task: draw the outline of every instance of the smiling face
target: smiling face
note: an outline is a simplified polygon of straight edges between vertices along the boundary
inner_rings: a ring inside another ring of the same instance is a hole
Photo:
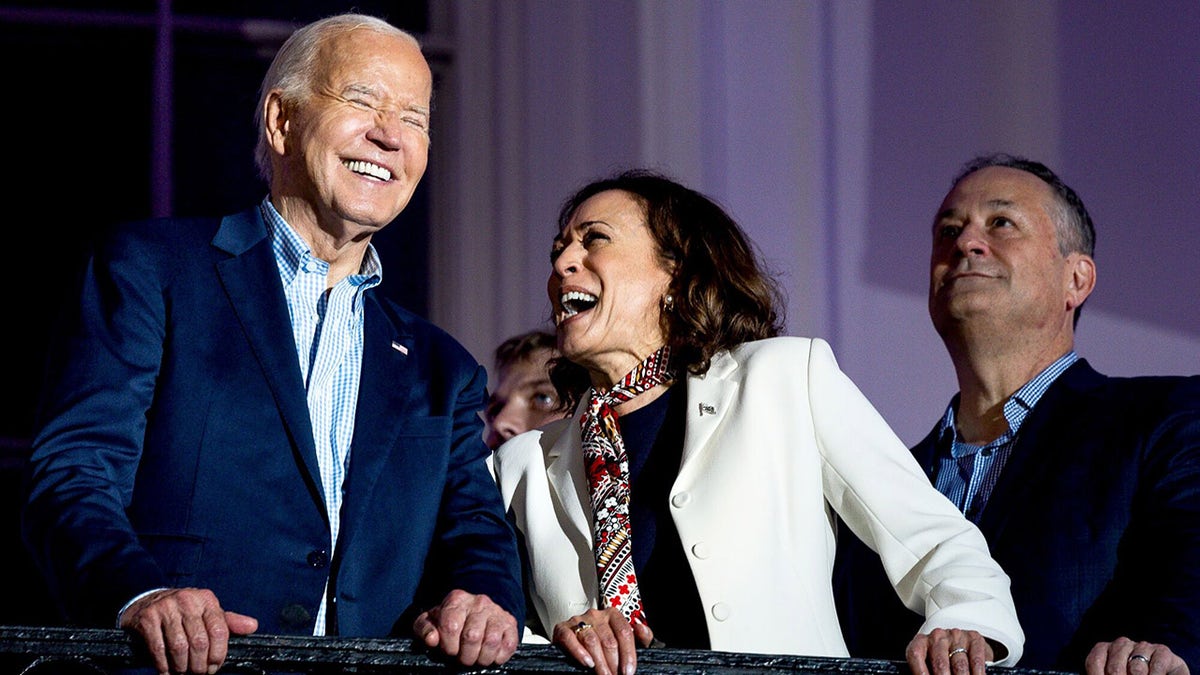
[[[267,138],[272,151],[272,200],[290,224],[301,231],[314,226],[339,240],[369,235],[393,220],[405,208],[426,168],[429,144],[429,120],[432,79],[430,70],[416,43],[404,37],[360,28],[331,37],[319,50],[321,68],[312,79],[312,91],[297,101],[285,100],[281,91],[267,95],[264,112]]]
[[[1087,298],[1095,278],[1090,257],[1080,253],[1062,253],[1056,222],[1062,211],[1050,187],[1034,175],[1018,169],[994,165],[969,174],[954,187],[942,203],[934,223],[930,271],[929,310],[936,329],[945,338],[977,325],[990,334],[1035,331],[1056,340],[1072,337],[1072,311]]]
[[[631,194],[611,189],[597,194],[580,204],[555,240],[552,254],[553,270],[548,281],[548,291],[556,323],[559,348],[566,358],[587,368],[595,385],[607,389],[668,341],[661,322],[661,303],[671,284],[671,266],[663,257],[647,225],[644,210]]]

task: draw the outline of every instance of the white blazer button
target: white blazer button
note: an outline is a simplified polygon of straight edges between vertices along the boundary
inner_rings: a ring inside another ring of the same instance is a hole
[[[687,492],[682,492],[673,496],[671,501],[672,505],[677,508],[682,508],[690,502],[692,496]]]
[[[691,549],[694,556],[700,559],[707,559],[709,556],[709,550],[704,542],[700,542],[693,545]]]
[[[731,609],[727,604],[718,602],[712,606],[711,611],[714,618],[718,621],[726,621],[731,616]]]

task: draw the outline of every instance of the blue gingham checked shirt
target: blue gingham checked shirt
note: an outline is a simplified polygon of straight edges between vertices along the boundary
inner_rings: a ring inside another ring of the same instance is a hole
[[[331,558],[338,536],[342,490],[353,434],[363,354],[363,300],[366,290],[380,284],[382,272],[376,249],[369,244],[359,273],[348,277],[326,291],[329,263],[313,256],[309,246],[284,220],[267,198],[263,202],[262,209],[287,301],[300,368],[305,384],[323,492],[331,531],[330,552]],[[313,635],[325,634],[326,600],[323,592]]]
[[[977,523],[1014,445],[1021,426],[1029,413],[1052,383],[1079,358],[1073,350],[1058,359],[1015,392],[1004,404],[1003,413],[1009,426],[1008,431],[996,439],[984,445],[969,444],[959,440],[955,424],[955,405],[953,401],[948,407],[938,427],[936,488],[946,496],[973,522]]]

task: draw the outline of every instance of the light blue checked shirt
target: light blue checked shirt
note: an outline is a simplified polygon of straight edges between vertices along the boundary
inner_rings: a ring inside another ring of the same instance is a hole
[[[305,384],[322,486],[331,531],[330,552],[331,559],[338,537],[342,490],[353,434],[363,355],[363,302],[365,291],[381,283],[381,265],[375,248],[369,244],[359,273],[348,277],[326,291],[329,263],[314,256],[308,246],[275,209],[268,198],[263,201],[262,209],[287,301],[300,368]],[[313,635],[325,634],[326,600],[323,592]]]
[[[936,487],[954,503],[973,523],[978,521],[1002,470],[1010,455],[1021,426],[1029,413],[1052,383],[1079,358],[1074,351],[1070,351],[1049,366],[1014,393],[1004,404],[1003,412],[1009,427],[1008,431],[986,445],[974,445],[959,440],[955,424],[955,404],[950,403],[938,428]]]

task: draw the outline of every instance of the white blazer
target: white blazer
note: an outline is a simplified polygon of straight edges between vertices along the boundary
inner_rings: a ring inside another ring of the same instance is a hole
[[[837,618],[831,584],[837,514],[880,555],[893,585],[906,605],[926,617],[922,633],[937,627],[975,629],[1008,649],[999,665],[1012,665],[1021,655],[1024,639],[1009,590],[1009,578],[989,555],[984,537],[928,480],[902,442],[838,366],[827,342],[786,336],[753,342],[715,356],[707,374],[687,377],[687,416],[681,465],[670,494],[671,511],[695,579],[713,650],[843,657],[848,655]],[[586,399],[574,416],[517,436],[496,451],[495,468],[505,503],[523,536],[531,568],[530,593],[534,607],[545,629],[597,605],[598,585],[592,548],[592,515],[582,455],[579,418]]]

